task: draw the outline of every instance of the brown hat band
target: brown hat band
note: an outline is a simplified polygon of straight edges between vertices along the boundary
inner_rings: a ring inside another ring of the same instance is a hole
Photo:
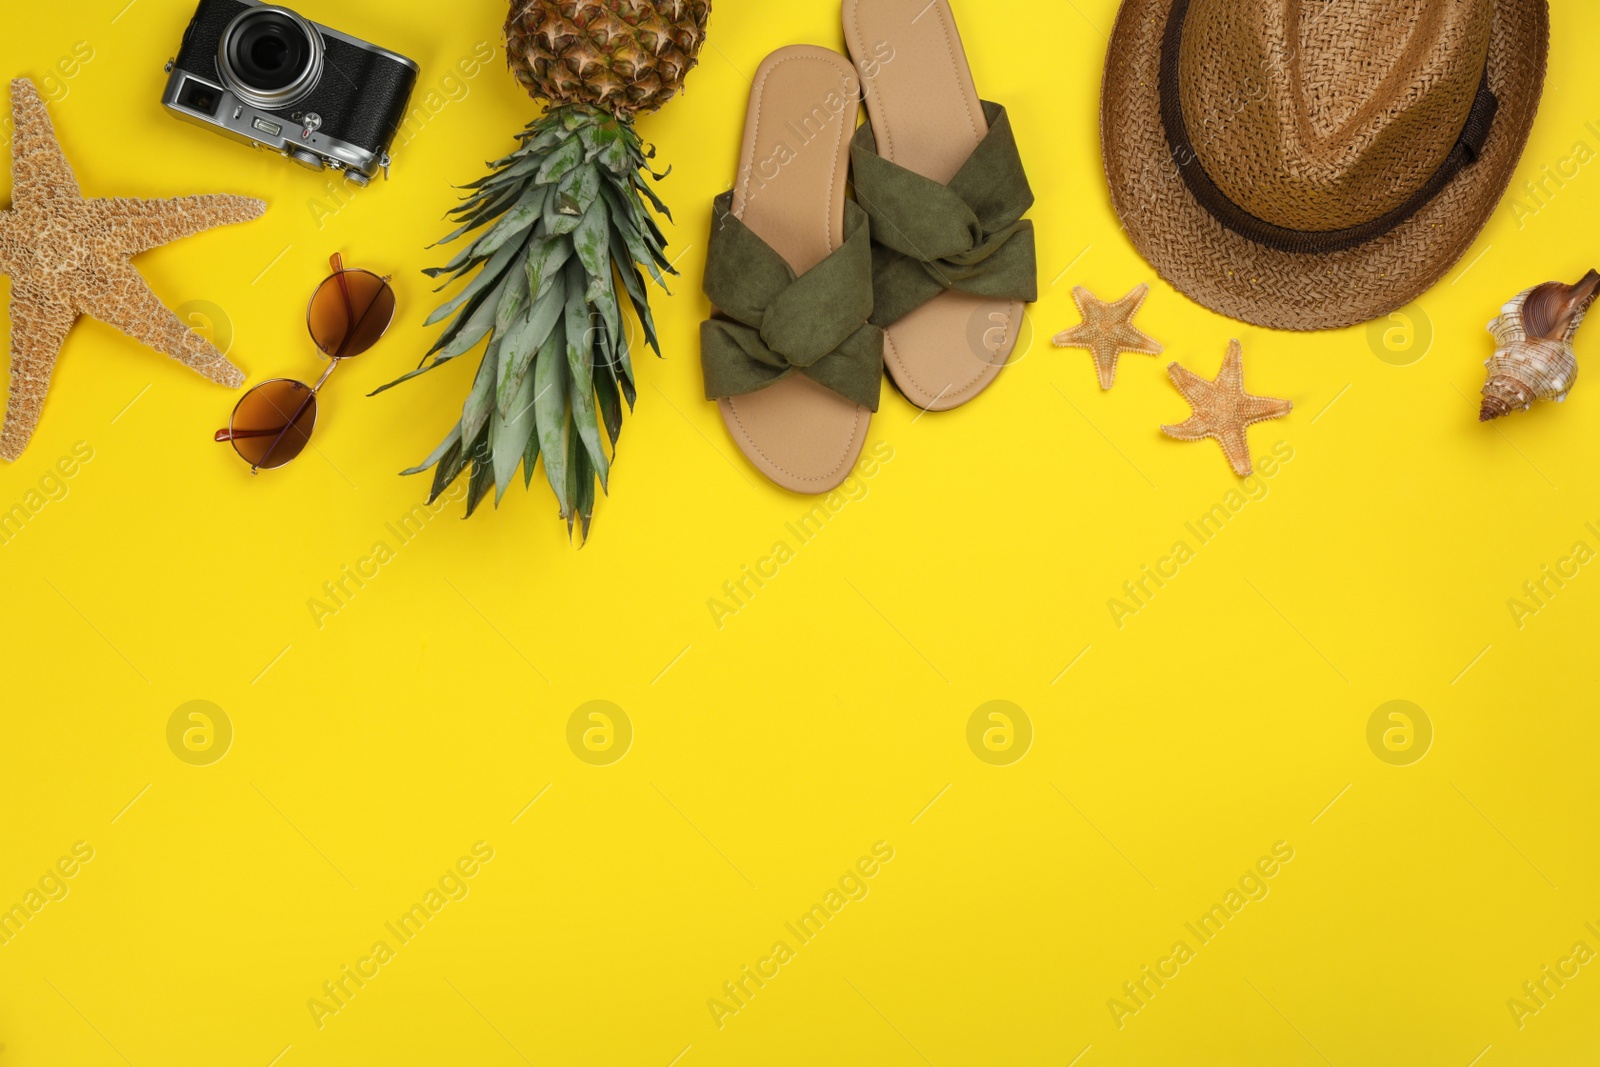
[[[1163,39],[1160,68],[1160,106],[1165,135],[1175,163],[1195,200],[1224,227],[1257,243],[1282,252],[1297,254],[1327,254],[1347,250],[1390,232],[1424,207],[1464,168],[1477,160],[1490,131],[1500,101],[1489,88],[1487,64],[1475,99],[1454,147],[1436,172],[1409,200],[1379,217],[1359,225],[1338,230],[1310,231],[1284,228],[1261,219],[1232,201],[1213,181],[1206,172],[1192,144],[1181,104],[1179,84],[1179,60],[1184,26],[1190,0],[1173,0]]]

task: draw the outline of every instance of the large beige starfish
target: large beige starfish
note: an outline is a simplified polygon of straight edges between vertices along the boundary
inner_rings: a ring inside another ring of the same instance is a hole
[[[257,218],[266,208],[261,201],[233,195],[192,196],[169,200],[85,199],[57,140],[42,100],[29,80],[11,82],[14,125],[12,209],[0,213],[0,273],[11,276],[11,358],[8,404],[0,439],[0,457],[17,460],[36,428],[59,351],[78,314],[87,314],[115,326],[218,383],[237,388],[245,378],[214,346],[199,336],[159,300],[129,261],[133,254],[215,226]]]
[[[1105,391],[1113,386],[1120,352],[1160,355],[1164,347],[1131,325],[1131,320],[1148,294],[1148,285],[1140,284],[1119,301],[1112,303],[1103,302],[1081,286],[1074,288],[1073,295],[1083,320],[1080,325],[1056,335],[1052,341],[1059,347],[1077,347],[1087,349],[1092,353],[1100,386]]]
[[[1189,403],[1195,413],[1181,425],[1162,425],[1163,432],[1179,440],[1197,440],[1209,436],[1218,442],[1236,474],[1242,477],[1251,474],[1253,467],[1245,431],[1247,427],[1257,422],[1286,416],[1293,408],[1291,401],[1255,396],[1244,392],[1242,381],[1242,350],[1238,340],[1232,340],[1215,381],[1203,379],[1175,363],[1169,365],[1168,371],[1175,385]]]

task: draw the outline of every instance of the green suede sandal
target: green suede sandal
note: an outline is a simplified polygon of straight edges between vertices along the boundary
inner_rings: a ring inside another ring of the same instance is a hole
[[[735,443],[758,469],[780,486],[802,493],[824,493],[838,486],[852,471],[880,396],[884,332],[869,321],[873,311],[873,251],[867,214],[845,197],[849,147],[856,116],[856,73],[844,57],[822,48],[798,46],[779,50],[762,63],[754,79],[739,176],[733,190],[716,198],[703,285],[714,310],[700,331],[706,398],[716,401]],[[782,119],[793,114],[814,114],[810,139],[798,145]],[[817,100],[840,100],[840,107],[811,109]]]
[[[1038,298],[1033,223],[1022,218],[1034,201],[1004,107],[979,99],[947,0],[844,0],[843,17],[848,46],[860,70],[870,123],[857,131],[852,149],[856,198],[870,217],[874,247],[875,324],[886,328],[885,363],[894,382],[910,400],[927,410],[947,410],[969,401],[994,381],[1012,354],[1022,326],[1025,304]]]
[[[874,248],[874,324],[888,328],[949,289],[998,300],[1032,302],[1038,298],[1033,223],[1021,217],[1034,202],[1004,107],[984,100],[982,107],[989,126],[987,135],[948,184],[941,184],[881,157],[871,125],[861,125],[853,141],[852,156],[857,197],[871,218]]]
[[[855,203],[845,202],[845,243],[799,278],[783,257],[731,212],[732,192],[717,197],[703,288],[720,314],[702,324],[702,361],[707,399],[722,399],[755,393],[797,373],[874,412],[878,406],[882,372],[882,331],[869,322],[873,309],[873,250],[867,216]]]

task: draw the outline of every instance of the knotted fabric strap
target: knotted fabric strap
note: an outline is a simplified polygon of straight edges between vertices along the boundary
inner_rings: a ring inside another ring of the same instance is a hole
[[[1004,107],[986,100],[982,103],[990,131],[946,186],[880,157],[870,123],[859,127],[851,149],[857,198],[871,219],[875,302],[872,323],[887,327],[949,288],[985,297],[1031,302],[1038,297],[1033,223],[1022,219],[1034,200]]]
[[[719,316],[701,324],[702,359],[707,399],[720,399],[756,392],[798,372],[846,398],[875,412],[878,407],[882,374],[883,332],[868,321],[873,309],[871,236],[867,215],[853,203],[845,202],[845,243],[799,278],[785,259],[731,213],[732,191],[716,198],[703,287]]]

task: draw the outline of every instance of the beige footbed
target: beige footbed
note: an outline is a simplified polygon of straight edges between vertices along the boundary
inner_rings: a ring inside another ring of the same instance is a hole
[[[843,19],[846,44],[860,71],[865,102],[880,153],[891,162],[944,184],[954,177],[989,130],[948,0],[843,0]],[[946,411],[970,400],[994,382],[1012,353],[1023,321],[1024,304],[947,291],[886,330],[885,363],[894,383],[912,402],[927,410]]]
[[[854,69],[844,56],[818,46],[791,46],[776,51],[762,62],[754,78],[731,212],[784,258],[800,276],[843,245],[850,140],[855,128],[859,90]],[[872,412],[797,373],[755,393],[719,400],[719,409],[736,444],[759,470],[781,487],[800,493],[824,493],[838,486],[849,475],[863,447]]]

